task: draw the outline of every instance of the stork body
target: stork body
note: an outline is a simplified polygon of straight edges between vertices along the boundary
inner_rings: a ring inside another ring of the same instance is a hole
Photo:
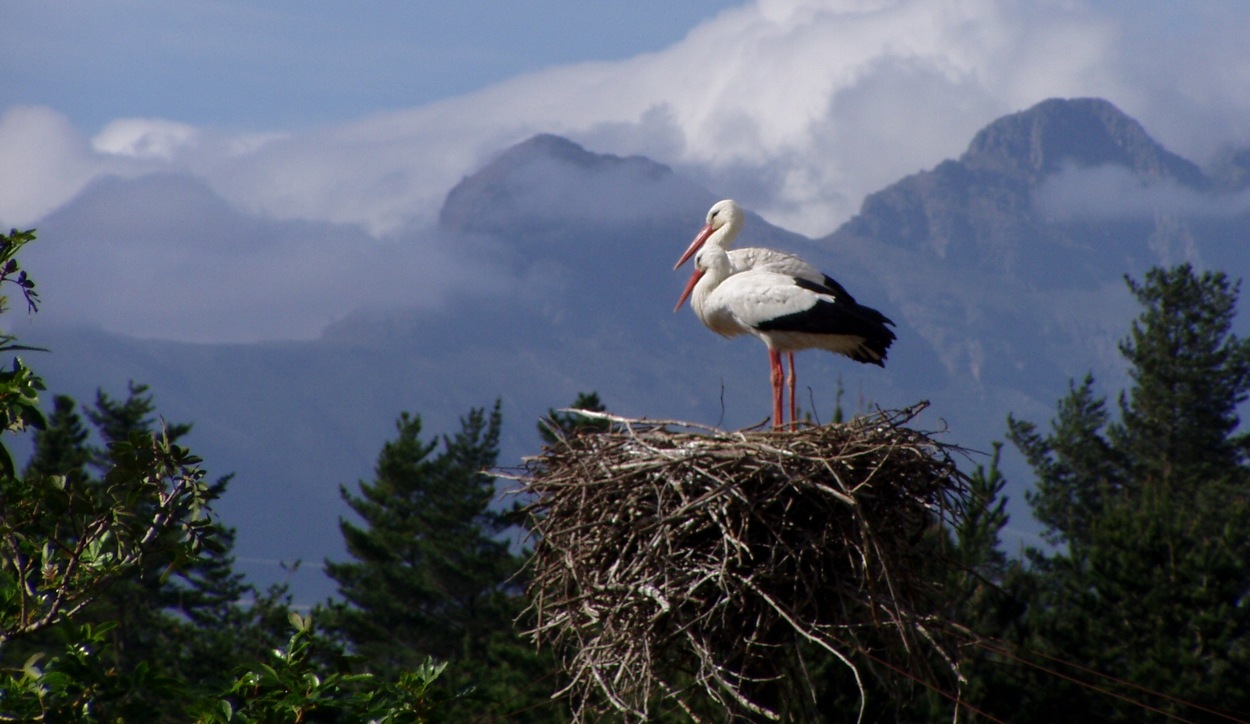
[[[696,315],[710,330],[727,337],[752,334],[764,342],[769,351],[774,427],[782,427],[783,373],[780,354],[785,352],[791,361],[791,423],[795,417],[793,352],[804,349],[825,349],[860,362],[884,366],[888,349],[896,337],[889,328],[893,323],[877,310],[858,304],[841,285],[822,274],[828,283],[814,281],[808,276],[797,276],[769,266],[736,269],[727,251],[720,245],[708,244],[698,251],[695,269],[678,303],[677,308],[689,298]]]
[[[751,270],[771,271],[784,274],[834,289],[849,299],[850,295],[834,280],[815,267],[795,255],[763,247],[730,248],[741,230],[746,217],[740,206],[730,198],[715,203],[706,214],[706,223],[673,268],[678,269],[705,244],[721,248],[727,252],[731,268],[735,272]],[[790,415],[792,422],[797,415],[796,389],[797,376],[793,352],[788,352],[789,373],[788,382],[790,402]]]

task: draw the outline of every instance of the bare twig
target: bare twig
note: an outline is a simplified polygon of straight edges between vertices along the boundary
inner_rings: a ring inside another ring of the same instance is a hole
[[[534,639],[561,652],[570,684],[560,693],[569,697],[580,719],[613,711],[626,720],[645,720],[657,697],[670,699],[691,715],[719,710],[752,719],[801,718],[814,701],[803,653],[832,656],[846,666],[863,697],[860,666],[883,657],[931,679],[939,677],[932,664],[949,669],[942,681],[959,680],[957,649],[940,633],[931,549],[922,544],[929,530],[961,513],[967,501],[967,480],[951,461],[957,450],[907,426],[925,405],[897,411],[881,411],[838,425],[802,426],[796,431],[728,432],[684,422],[634,420],[604,413],[577,412],[612,424],[608,432],[571,436],[525,462],[524,470],[512,475],[536,501],[529,508],[535,536],[530,608]]]

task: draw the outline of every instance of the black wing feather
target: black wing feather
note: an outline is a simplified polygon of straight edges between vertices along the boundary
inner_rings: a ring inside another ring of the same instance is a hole
[[[884,361],[889,347],[897,337],[889,327],[895,324],[879,311],[859,304],[837,282],[826,276],[826,286],[799,278],[794,279],[795,285],[821,295],[814,306],[802,311],[774,318],[756,326],[761,331],[800,332],[858,337],[864,339],[864,345]],[[858,361],[880,363],[875,359],[865,355],[852,357]]]

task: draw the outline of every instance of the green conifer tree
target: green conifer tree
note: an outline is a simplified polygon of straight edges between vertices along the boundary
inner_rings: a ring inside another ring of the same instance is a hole
[[[1193,495],[1201,489],[1232,479],[1235,485],[1242,485],[1250,432],[1238,432],[1237,406],[1246,400],[1250,384],[1250,341],[1241,340],[1231,333],[1240,284],[1231,284],[1223,273],[1196,274],[1188,264],[1169,270],[1156,269],[1149,272],[1143,285],[1129,279],[1127,284],[1144,311],[1132,326],[1129,338],[1120,343],[1120,351],[1130,364],[1131,390],[1120,398],[1121,422],[1110,430],[1113,447],[1123,452],[1138,493],[1151,486],[1166,494]]]
[[[1150,272],[1142,285],[1130,280],[1128,286],[1144,310],[1120,348],[1130,365],[1131,389],[1120,397],[1120,420],[1109,422],[1104,402],[1092,393],[1092,378],[1071,389],[1048,436],[1040,436],[1030,424],[1012,421],[1010,437],[1030,461],[1038,481],[1030,502],[1060,549],[1032,551],[1033,579],[1022,644],[1032,651],[1099,671],[1109,679],[1054,663],[1054,667],[1086,683],[1079,686],[1058,676],[1028,675],[1024,686],[1036,703],[1014,720],[1052,721],[1075,717],[1105,721],[1143,721],[1152,714],[1124,700],[1140,702],[1166,714],[1191,720],[1210,718],[1212,711],[1250,711],[1250,608],[1244,605],[1250,586],[1250,476],[1246,464],[1246,434],[1238,432],[1236,408],[1250,392],[1250,344],[1230,333],[1238,291],[1221,273],[1197,273],[1188,265]]]
[[[1050,433],[1043,438],[1032,423],[1009,418],[1009,438],[1025,456],[1037,477],[1036,487],[1025,494],[1035,516],[1044,525],[1043,536],[1054,545],[1085,542],[1091,525],[1101,514],[1105,500],[1117,494],[1123,485],[1124,464],[1120,452],[1107,441],[1105,431],[1109,418],[1104,399],[1095,394],[1093,375],[1087,375],[1080,385],[1071,384],[1068,396],[1059,401],[1056,418],[1052,421]]]
[[[572,435],[606,431],[611,426],[608,421],[594,419],[571,412],[559,412],[549,407],[548,415],[538,422],[538,431],[544,444],[552,445],[561,437]],[[596,391],[588,393],[579,393],[568,409],[601,412],[607,411]]]
[[[127,669],[113,664],[120,659],[109,652],[113,622],[96,617],[100,625],[90,626],[90,611],[102,611],[101,595],[155,566],[170,574],[170,563],[193,559],[214,542],[212,521],[204,516],[209,496],[197,458],[162,435],[138,433],[114,440],[106,456],[94,460],[81,419],[69,397],[56,400],[50,427],[38,409],[38,394],[44,383],[17,358],[11,358],[0,375],[0,428],[7,431],[36,428],[36,452],[23,475],[17,475],[6,443],[0,443],[0,719],[10,721],[166,721],[184,708],[188,687],[168,677],[156,660],[166,649],[151,649],[153,659]],[[35,307],[34,285],[13,256],[35,233],[15,231],[0,237],[0,289],[11,283],[23,292],[31,312]],[[0,332],[0,353],[33,349]],[[99,479],[89,477],[93,461],[101,472]],[[7,297],[0,291],[0,313],[7,309]]]
[[[107,624],[108,663],[121,677],[146,672],[209,686],[226,682],[232,669],[248,658],[258,657],[283,634],[283,624],[266,621],[264,627],[243,604],[258,595],[233,568],[234,531],[213,520],[200,540],[202,547],[194,558],[173,558],[172,553],[181,550],[173,541],[155,544],[143,567],[105,587],[81,614],[79,622]],[[130,383],[125,399],[118,400],[98,390],[95,405],[83,411],[97,432],[99,444],[93,444],[71,397],[57,396],[48,426],[34,435],[34,452],[23,474],[32,482],[49,475],[70,476],[86,483],[85,490],[99,490],[114,464],[109,447],[127,442],[135,434],[156,433],[155,402],[146,385]],[[177,718],[184,701],[163,699],[160,689],[133,694],[152,715]],[[46,649],[67,632],[55,629],[13,647],[7,656],[29,655],[32,650]],[[165,424],[162,431],[172,444],[191,430],[189,424]],[[214,500],[225,492],[229,476],[205,485],[205,499]],[[266,605],[277,603],[283,593],[274,591]],[[268,618],[282,621],[286,615],[276,613]],[[173,529],[167,536],[182,535]]]
[[[24,471],[24,476],[61,475],[74,476],[81,480],[86,478],[88,465],[92,462],[93,456],[88,446],[89,432],[84,426],[81,416],[77,413],[75,399],[65,395],[56,395],[54,399],[53,411],[48,415],[46,428],[35,433],[34,452]]]
[[[475,721],[559,721],[545,700],[554,686],[549,663],[538,657],[513,624],[523,608],[523,559],[512,551],[505,535],[509,518],[492,505],[496,490],[490,469],[496,465],[501,422],[499,402],[489,411],[477,407],[462,419],[459,433],[423,441],[421,418],[403,412],[396,423],[396,437],[382,446],[372,482],[360,482],[358,495],[342,487],[341,496],[364,524],[344,520],[339,524],[352,562],[326,562],[326,573],[337,582],[343,602],[329,605],[325,620],[345,638],[368,671],[387,677],[419,667],[429,656],[450,664],[443,678],[452,686],[473,686],[476,694],[458,703],[454,714]]]

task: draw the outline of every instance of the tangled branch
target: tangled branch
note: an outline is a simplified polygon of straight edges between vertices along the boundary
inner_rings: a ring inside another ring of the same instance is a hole
[[[811,655],[834,656],[857,682],[862,704],[861,655],[901,657],[917,676],[934,677],[928,662],[942,661],[948,678],[959,677],[953,647],[935,633],[936,590],[924,571],[933,561],[923,541],[934,528],[958,515],[967,501],[967,480],[950,458],[955,449],[906,426],[925,405],[865,416],[843,425],[810,426],[793,432],[726,432],[685,423],[631,420],[598,413],[584,413],[613,423],[609,432],[569,436],[529,460],[516,477],[536,499],[529,509],[536,537],[530,598],[534,640],[562,652],[570,684],[562,690],[582,718],[613,710],[627,719],[646,719],[656,700],[670,698],[695,719],[738,715],[753,719],[801,718],[814,704],[808,662]]]

